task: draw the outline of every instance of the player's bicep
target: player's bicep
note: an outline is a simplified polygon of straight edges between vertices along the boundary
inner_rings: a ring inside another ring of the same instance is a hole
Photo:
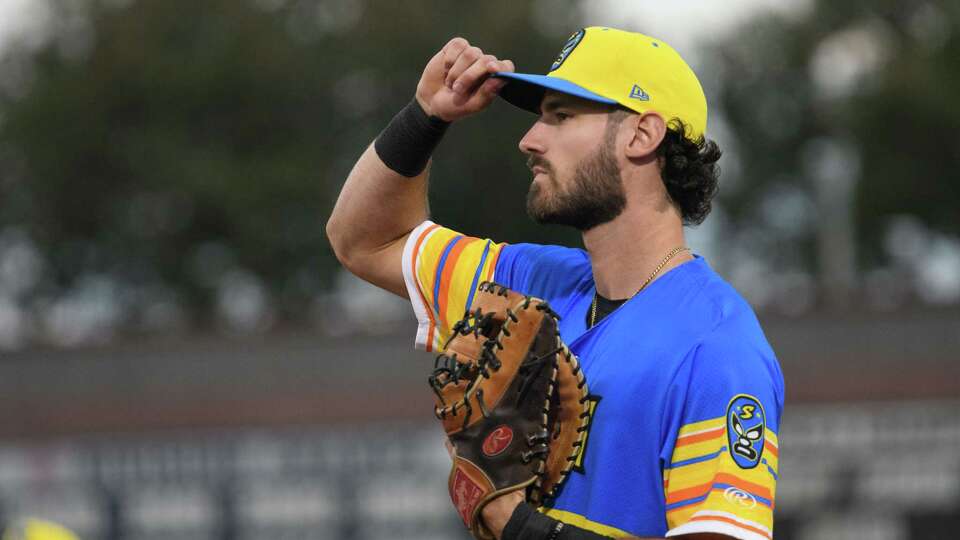
[[[351,266],[351,271],[364,280],[376,286],[398,295],[403,298],[409,298],[401,266],[405,246],[411,233],[409,233],[375,250],[370,251],[362,255],[359,264]]]

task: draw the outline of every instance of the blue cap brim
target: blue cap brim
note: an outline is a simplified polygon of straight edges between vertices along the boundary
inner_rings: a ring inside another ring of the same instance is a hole
[[[543,75],[516,73],[510,72],[497,72],[493,76],[510,80],[500,91],[499,95],[508,102],[520,108],[540,115],[540,105],[545,92],[549,89],[593,101],[606,104],[616,104],[617,102],[594,93],[580,86],[560,78]]]

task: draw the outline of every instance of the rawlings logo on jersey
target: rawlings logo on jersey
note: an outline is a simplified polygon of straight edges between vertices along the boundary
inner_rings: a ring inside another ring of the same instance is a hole
[[[764,447],[765,413],[760,403],[755,397],[745,394],[739,394],[732,399],[728,406],[726,416],[726,426],[729,452],[736,464],[743,469],[755,468],[760,462]]]
[[[581,41],[585,34],[585,30],[581,29],[570,36],[562,48],[557,58],[552,65],[549,71],[553,71],[559,68],[570,54]]]

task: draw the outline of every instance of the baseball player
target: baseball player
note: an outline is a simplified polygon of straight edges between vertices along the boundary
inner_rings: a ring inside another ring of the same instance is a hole
[[[607,537],[653,537],[771,539],[779,447],[777,439],[784,396],[782,372],[749,304],[685,244],[683,224],[699,224],[708,215],[717,184],[719,149],[705,138],[708,104],[695,74],[673,48],[655,37],[603,27],[589,27],[572,34],[545,75],[515,73],[513,62],[496,58],[459,37],[451,40],[428,62],[411,103],[397,115],[359,159],[343,187],[326,230],[341,263],[361,278],[411,300],[419,322],[416,345],[429,351],[439,351],[471,302],[479,282],[489,281],[547,300],[560,316],[560,336],[580,360],[590,391],[591,425],[575,466],[556,498],[540,509],[528,505],[520,491],[498,497],[482,509],[482,520],[496,537],[506,539],[579,539]],[[429,221],[426,198],[430,156],[450,124],[486,109],[497,96],[537,116],[519,144],[533,175],[527,199],[528,214],[539,223],[574,226],[582,232],[584,249],[534,244],[509,245],[465,235]]]

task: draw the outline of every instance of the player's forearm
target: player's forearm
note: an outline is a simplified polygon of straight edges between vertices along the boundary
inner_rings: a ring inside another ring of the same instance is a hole
[[[376,253],[405,236],[428,216],[428,209],[426,197],[429,167],[413,178],[405,177],[386,166],[371,143],[357,162],[345,182],[332,213],[326,225],[326,231],[332,247],[339,260],[350,270],[357,272],[371,254]]]
[[[419,99],[414,99],[396,115],[358,161],[348,177],[327,226],[327,232],[336,255],[346,267],[364,279],[400,294],[404,293],[399,273],[390,271],[384,272],[384,268],[399,269],[399,254],[402,250],[401,242],[407,234],[427,217],[426,183],[429,160],[450,124],[445,120],[428,113]]]
[[[491,78],[492,73],[514,70],[513,62],[507,60],[501,61],[458,37],[451,40],[430,59],[417,86],[414,100],[400,112],[361,157],[348,177],[326,227],[328,237],[338,259],[353,273],[372,283],[404,297],[407,292],[401,268],[404,242],[410,232],[428,216],[426,178],[429,159],[450,123],[485,109],[493,100],[506,81]]]

